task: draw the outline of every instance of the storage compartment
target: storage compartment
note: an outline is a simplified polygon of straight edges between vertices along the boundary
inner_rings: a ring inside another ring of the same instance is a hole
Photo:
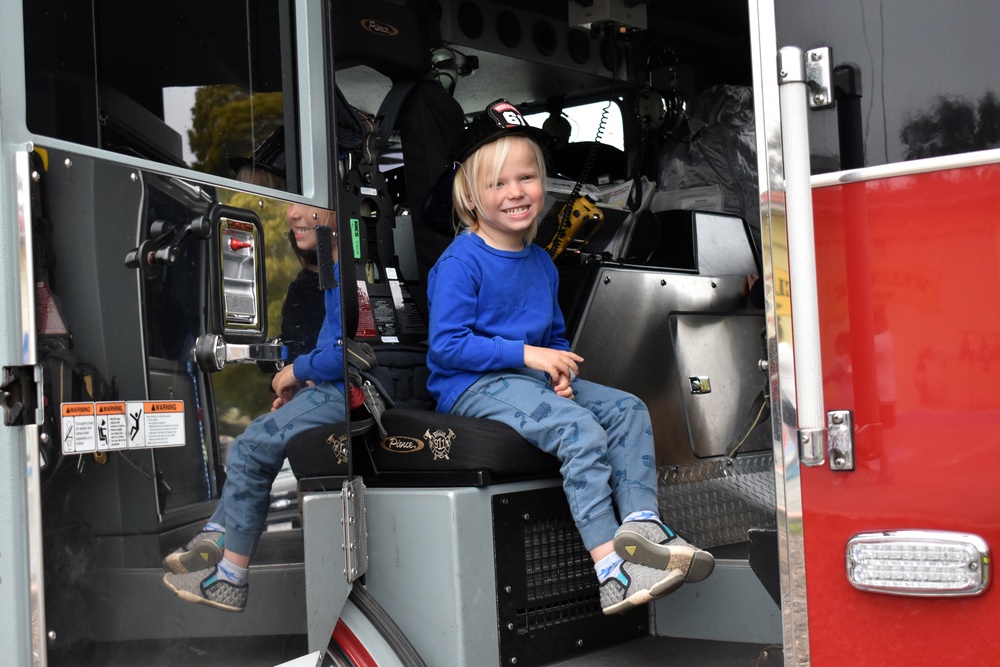
[[[661,516],[688,539],[703,548],[746,541],[747,529],[774,522],[774,484],[767,400],[764,395],[767,378],[758,365],[762,356],[761,333],[765,325],[763,312],[752,306],[741,290],[745,275],[705,276],[663,270],[603,265],[594,275],[574,341],[574,349],[586,360],[581,369],[581,377],[632,392],[648,405],[653,426],[658,470]]]

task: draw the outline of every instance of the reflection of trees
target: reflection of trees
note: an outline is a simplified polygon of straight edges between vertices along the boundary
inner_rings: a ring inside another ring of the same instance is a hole
[[[301,267],[289,243],[285,218],[287,205],[282,201],[236,191],[219,190],[219,200],[227,205],[252,211],[260,218],[264,229],[264,245],[267,291],[268,337],[278,337],[281,327],[281,311],[287,289]],[[213,380],[216,407],[220,415],[226,413],[233,424],[231,428],[226,424],[220,425],[224,433],[235,436],[242,432],[241,423],[270,409],[270,374],[263,373],[254,365],[235,364],[214,375]]]
[[[269,337],[278,336],[281,328],[281,309],[288,286],[302,267],[292,250],[287,234],[287,225],[285,216],[287,205],[281,201],[240,192],[223,190],[219,193],[220,201],[234,207],[251,210],[260,218],[264,229],[267,287],[268,319]],[[257,204],[263,200],[264,204],[263,209]]]
[[[195,102],[192,111],[192,128],[189,132],[189,142],[196,159],[193,168],[203,172],[230,177],[234,175],[227,160],[232,157],[249,156],[255,146],[260,144],[283,121],[283,100],[281,92],[248,94],[245,90],[233,85],[201,86],[195,93]]]
[[[938,96],[931,110],[908,120],[900,132],[900,138],[906,146],[905,159],[914,159],[962,153],[1000,147],[1000,102],[994,92],[988,90],[979,100],[976,106],[964,99]]]
[[[251,96],[245,90],[233,85],[202,86],[196,90],[189,141],[195,157],[194,170],[231,178],[235,175],[229,163],[231,157],[247,157],[283,120],[282,93],[258,93]],[[219,190],[219,201],[225,204],[252,211],[260,218],[264,228],[267,292],[268,337],[277,337],[281,323],[281,307],[287,287],[299,269],[299,264],[290,248],[286,233],[285,213],[286,205],[282,202],[235,191]],[[238,436],[249,419],[265,412],[270,408],[270,374],[263,372],[254,365],[232,364],[213,376],[213,388],[218,415],[225,415],[220,426],[224,434]]]

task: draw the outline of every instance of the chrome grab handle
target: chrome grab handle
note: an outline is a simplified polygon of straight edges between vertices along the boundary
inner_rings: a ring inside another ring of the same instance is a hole
[[[806,58],[802,50],[796,47],[783,47],[778,51],[779,99],[782,122],[782,146],[785,180],[785,200],[791,294],[797,424],[801,464],[814,467],[824,462],[826,433],[820,343],[810,162],[807,116],[811,92]]]
[[[204,334],[197,339],[193,353],[195,360],[200,368],[206,372],[215,372],[220,371],[229,363],[248,363],[267,362],[274,363],[277,368],[281,368],[287,358],[287,349],[280,340],[276,339],[259,343],[247,344],[238,344],[226,342],[223,337],[216,334]]]

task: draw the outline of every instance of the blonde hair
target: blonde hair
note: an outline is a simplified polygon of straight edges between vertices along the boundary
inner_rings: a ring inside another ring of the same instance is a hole
[[[237,172],[236,179],[243,182],[259,186],[280,190],[287,190],[286,179],[266,169],[257,168],[251,163],[246,163]]]
[[[544,155],[541,147],[533,140],[523,135],[508,134],[479,148],[460,165],[455,176],[452,194],[453,211],[457,219],[455,223],[457,233],[464,229],[475,233],[479,227],[476,211],[484,209],[480,194],[480,188],[475,184],[493,183],[497,181],[505,160],[513,147],[519,142],[526,142],[532,149],[541,181],[544,185],[546,174]],[[539,220],[537,216],[525,233],[525,243],[531,243],[538,231]]]

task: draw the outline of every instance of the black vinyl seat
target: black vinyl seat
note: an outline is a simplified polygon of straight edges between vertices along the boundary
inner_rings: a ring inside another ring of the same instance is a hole
[[[559,474],[559,461],[525,441],[516,430],[501,422],[436,412],[433,399],[427,391],[426,348],[416,345],[387,345],[374,348],[379,365],[366,374],[365,380],[375,385],[392,404],[379,416],[383,433],[365,409],[354,411],[351,422],[355,470],[366,478],[366,483],[417,486],[435,485],[484,486],[495,481],[555,476]],[[347,424],[334,424],[329,427],[315,429],[289,442],[286,451],[292,470],[298,478],[345,476],[347,472],[346,444]]]
[[[431,473],[484,471],[491,475],[504,478],[545,476],[558,473],[559,463],[557,459],[541,451],[526,441],[510,426],[496,421],[408,408],[392,408],[382,414],[382,423],[387,433],[370,452],[377,469],[396,472],[426,472]]]

